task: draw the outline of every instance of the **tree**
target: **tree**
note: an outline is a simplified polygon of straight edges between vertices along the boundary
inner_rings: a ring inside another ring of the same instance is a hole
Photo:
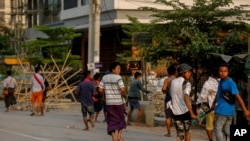
[[[75,33],[75,30],[71,28],[61,27],[54,28],[45,26],[36,26],[35,29],[44,33],[48,37],[38,38],[35,40],[28,41],[22,45],[26,50],[26,54],[32,54],[28,56],[25,57],[33,64],[39,64],[48,63],[48,64],[52,63],[50,56],[54,56],[52,57],[56,59],[57,63],[63,63],[67,53],[71,50],[72,44],[72,40],[76,37],[80,36],[80,34],[79,33]],[[71,56],[68,63],[71,63],[71,66],[77,67],[80,64],[79,60],[75,61],[81,57],[71,55]]]
[[[195,71],[194,75],[195,93],[197,92],[197,86],[198,76],[197,72],[198,68],[208,68],[212,69],[211,66],[217,67],[214,61],[210,63],[208,60],[211,56],[211,53],[221,53],[230,54],[247,53],[247,48],[245,36],[249,36],[249,29],[244,21],[247,21],[248,12],[242,9],[248,5],[240,6],[232,6],[233,2],[232,0],[196,0],[193,5],[189,6],[177,0],[157,0],[154,2],[164,4],[168,7],[172,7],[172,10],[163,10],[150,7],[141,7],[140,10],[149,10],[153,12],[151,16],[155,19],[150,23],[155,25],[145,29],[152,34],[152,39],[153,43],[151,47],[148,47],[148,54],[144,57],[149,61],[155,63],[160,59],[169,57],[178,59],[182,62],[190,63],[194,67]],[[241,45],[240,51],[237,45]],[[137,24],[133,27],[137,27]],[[233,43],[232,41],[238,41]]]
[[[0,21],[0,54],[3,55],[13,55],[15,54],[15,50],[11,48],[10,47],[11,39],[13,36],[13,35],[8,27],[4,24],[4,21],[1,16]]]

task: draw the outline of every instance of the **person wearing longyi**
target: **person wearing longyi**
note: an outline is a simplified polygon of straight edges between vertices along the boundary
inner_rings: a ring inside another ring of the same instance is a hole
[[[12,75],[12,71],[10,70],[9,70],[5,73],[7,74],[7,78],[4,81],[3,85],[4,89],[8,89],[8,92],[6,96],[5,94],[5,105],[6,109],[5,112],[9,112],[10,108],[10,106],[14,104],[13,101],[17,100],[16,99],[14,95],[14,91],[17,86],[17,83],[15,78],[10,75]]]

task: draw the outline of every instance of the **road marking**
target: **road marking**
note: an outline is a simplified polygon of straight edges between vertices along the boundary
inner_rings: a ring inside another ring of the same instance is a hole
[[[37,137],[36,137],[29,135],[25,134],[12,131],[3,129],[0,129],[0,131],[1,131],[13,134],[25,137],[35,139],[41,141],[51,141],[46,139],[45,139]]]

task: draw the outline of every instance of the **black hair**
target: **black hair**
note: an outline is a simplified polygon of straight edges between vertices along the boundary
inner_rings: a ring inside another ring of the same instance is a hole
[[[141,73],[140,72],[136,72],[134,75],[134,77],[136,80],[138,76],[141,76]]]
[[[85,71],[84,72],[84,79],[88,77],[86,76],[88,76],[92,73],[91,72],[87,70]]]
[[[214,77],[219,77],[218,69],[213,69],[210,71],[210,75]]]
[[[39,72],[41,69],[40,67],[35,67],[35,73]]]
[[[117,66],[121,66],[122,65],[118,62],[114,62],[110,64],[110,66],[109,71],[112,72],[114,71],[111,71],[117,67]]]
[[[221,64],[220,64],[219,68],[222,67],[227,67],[228,68],[228,72],[230,68],[228,64],[227,63],[223,63]]]
[[[6,73],[9,77],[12,73],[11,70],[7,70]]]
[[[94,80],[96,80],[101,77],[100,73],[96,73],[94,76]]]
[[[176,70],[176,66],[174,65],[172,65],[168,67],[167,70],[168,74],[171,75],[175,74],[177,69]]]

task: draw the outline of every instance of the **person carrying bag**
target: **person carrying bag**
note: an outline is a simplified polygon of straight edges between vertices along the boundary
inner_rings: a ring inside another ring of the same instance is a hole
[[[11,75],[12,73],[9,69],[6,73],[8,77],[5,79],[3,85],[4,89],[3,93],[5,97],[5,105],[6,109],[5,112],[9,112],[10,108],[10,106],[15,105],[16,103],[16,99],[14,95],[14,92],[17,85],[15,78],[14,79]]]

